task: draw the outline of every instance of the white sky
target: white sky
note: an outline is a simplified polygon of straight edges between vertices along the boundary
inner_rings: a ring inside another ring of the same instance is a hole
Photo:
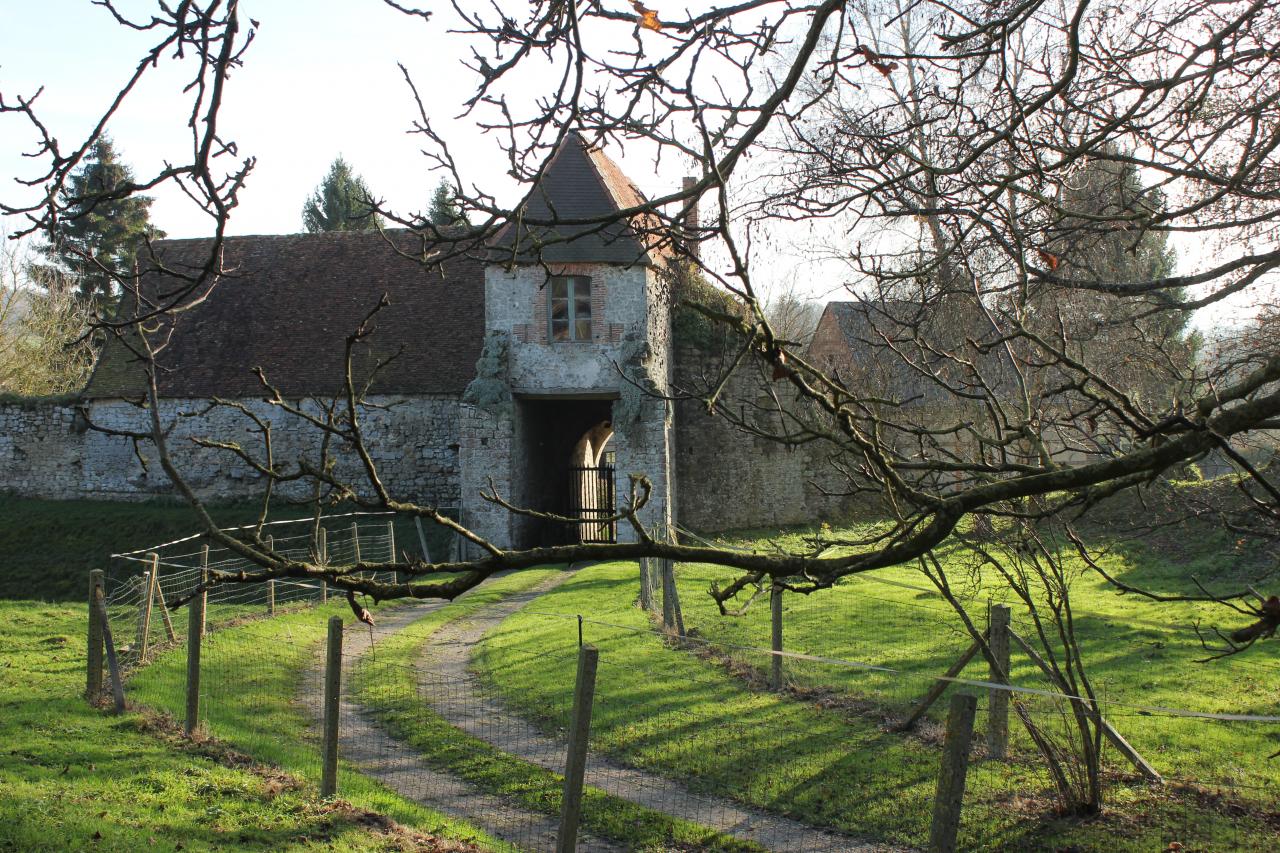
[[[402,61],[414,76],[429,116],[449,142],[466,179],[510,203],[515,189],[498,139],[486,137],[471,118],[455,120],[474,85],[474,74],[460,65],[467,53],[467,39],[447,33],[453,15],[444,2],[430,22],[408,17],[375,0],[261,0],[241,4],[244,15],[261,23],[244,65],[231,79],[221,119],[224,137],[237,141],[241,155],[257,156],[257,164],[230,222],[231,234],[288,233],[302,230],[301,207],[339,153],[393,209],[407,213],[424,209],[441,174],[430,172],[419,139],[408,133],[417,112],[396,63]],[[0,90],[9,101],[45,86],[39,113],[64,145],[78,142],[132,71],[150,38],[118,26],[106,10],[82,0],[0,0]],[[189,157],[182,75],[168,71],[134,94],[109,128],[124,160],[142,177],[161,168],[166,157],[180,162]],[[799,290],[821,300],[842,297],[846,272],[840,263],[820,261],[811,246],[828,238],[828,225],[819,224],[817,234],[802,226],[779,229],[756,270],[758,277],[779,287],[796,280]],[[38,163],[20,156],[34,147],[35,137],[18,117],[0,117],[0,197],[9,202],[33,195],[13,183],[14,178],[36,176]],[[151,220],[172,237],[205,236],[211,231],[207,215],[174,188],[157,190]],[[608,151],[648,196],[660,195],[680,185],[682,164],[666,160],[658,172],[647,150]],[[153,8],[148,0],[119,0],[126,11]],[[521,79],[532,104],[542,81]],[[1178,246],[1184,259],[1197,248]]]
[[[491,192],[512,189],[498,140],[486,138],[472,120],[455,121],[475,76],[460,66],[465,39],[448,36],[446,10],[427,22],[406,16],[375,0],[263,0],[241,7],[261,24],[243,67],[232,76],[221,117],[226,138],[237,140],[242,154],[257,156],[257,164],[229,226],[234,234],[299,232],[302,228],[301,207],[339,153],[397,210],[423,210],[442,173],[430,171],[419,140],[407,133],[417,112],[396,63],[403,62],[413,75],[431,120],[444,132],[464,172]],[[8,99],[46,86],[38,104],[53,133],[68,145],[81,136],[131,72],[149,41],[116,25],[107,12],[82,0],[0,0],[0,89]],[[134,95],[109,129],[123,158],[140,177],[161,168],[165,157],[179,158],[189,149],[181,75],[168,74]],[[36,138],[13,116],[0,123],[0,191],[8,202],[16,198],[12,178],[33,175],[32,161],[20,158]],[[159,191],[151,219],[172,237],[204,236],[210,231],[207,218],[177,191]],[[656,176],[652,164],[610,152],[645,192],[668,191],[679,185],[679,170]],[[145,8],[151,4],[125,1],[125,7]]]

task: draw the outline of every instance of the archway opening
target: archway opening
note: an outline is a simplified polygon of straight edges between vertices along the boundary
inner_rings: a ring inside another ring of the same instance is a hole
[[[600,511],[606,503],[612,507],[612,480],[606,485],[601,482],[600,468],[610,466],[613,446],[612,399],[560,397],[523,397],[516,400],[516,439],[512,448],[512,498],[516,506],[578,520],[569,523],[528,516],[517,517],[514,524],[515,544],[520,547],[572,544],[584,541],[583,528],[612,513]]]

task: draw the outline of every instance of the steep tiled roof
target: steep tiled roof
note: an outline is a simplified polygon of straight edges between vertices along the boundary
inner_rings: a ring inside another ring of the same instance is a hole
[[[161,355],[160,391],[166,397],[258,396],[261,390],[251,369],[261,365],[271,382],[289,396],[335,393],[342,386],[344,341],[385,292],[391,304],[380,312],[364,357],[386,357],[403,347],[403,353],[382,371],[372,390],[385,393],[460,393],[472,378],[484,336],[484,267],[479,258],[459,257],[432,268],[396,254],[378,232],[231,237],[225,242],[224,269],[229,270],[206,301],[179,315],[172,342]],[[107,346],[85,393],[90,399],[135,396],[144,390],[136,361],[124,345],[114,342]],[[204,263],[211,243],[204,240],[159,240],[156,253],[174,270]],[[387,235],[412,254],[419,246],[406,231]],[[144,286],[155,288],[165,284],[158,275]]]
[[[603,217],[643,203],[646,199],[614,162],[598,149],[592,149],[578,133],[570,132],[553,156],[541,181],[526,206],[525,215],[534,220],[570,220]],[[499,259],[511,256],[513,243],[518,233],[521,259],[532,260],[540,240],[574,238],[564,242],[556,242],[541,249],[541,259],[550,262],[595,262],[619,264],[651,264],[654,260],[644,229],[624,223],[615,223],[603,228],[597,225],[564,225],[553,228],[522,228],[510,223],[495,239]]]

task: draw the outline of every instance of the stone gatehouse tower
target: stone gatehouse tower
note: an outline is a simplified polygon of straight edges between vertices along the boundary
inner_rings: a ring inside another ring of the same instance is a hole
[[[618,228],[600,233],[517,233],[510,227],[499,238],[484,279],[484,349],[461,403],[460,480],[464,496],[492,487],[519,506],[587,518],[610,515],[615,498],[627,498],[631,473],[647,476],[653,489],[641,518],[648,524],[668,524],[673,503],[673,413],[667,396],[671,380],[671,314],[662,253],[649,247],[642,229]],[[534,218],[583,219],[611,214],[644,202],[638,190],[602,152],[590,149],[575,133],[554,156],[528,213]],[[566,534],[556,525],[513,514],[491,503],[464,500],[465,521],[492,541],[522,547],[556,543]],[[634,534],[627,525],[609,527],[584,524],[576,535],[588,540],[630,539]],[[554,237],[571,237],[568,242],[547,242]]]

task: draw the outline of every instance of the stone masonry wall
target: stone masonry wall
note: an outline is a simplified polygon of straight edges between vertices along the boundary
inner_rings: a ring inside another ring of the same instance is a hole
[[[34,404],[0,405],[0,489],[26,496],[65,499],[87,497],[122,500],[137,500],[175,493],[149,442],[141,442],[135,452],[133,441],[90,430],[74,407]],[[457,507],[460,498],[458,468],[459,401],[452,396],[371,397],[380,408],[367,409],[362,416],[371,452],[384,483],[397,496]],[[197,447],[190,440],[196,436],[239,442],[252,453],[261,451],[261,440],[250,421],[236,411],[223,408],[209,410],[206,400],[165,400],[160,411],[165,423],[174,425],[168,441],[179,470],[202,498],[219,500],[258,496],[264,480],[244,463],[225,452]],[[319,430],[256,399],[239,401],[272,424],[273,451],[277,464],[293,463],[301,454],[316,460],[320,437]],[[88,404],[92,422],[110,429],[147,430],[147,413],[124,401],[104,400]],[[362,470],[351,447],[334,447],[338,476],[363,484]],[[287,495],[298,491],[299,486],[285,487],[276,493]]]
[[[740,430],[723,417],[713,417],[699,400],[679,399],[675,406],[675,470],[678,484],[676,510],[678,524],[700,533],[805,523],[814,519],[807,497],[808,450],[790,448]],[[717,351],[682,340],[675,352],[675,383],[678,394],[713,386],[723,365]],[[744,401],[763,401],[767,392],[758,371],[751,364],[733,373],[722,394],[725,404],[740,407]]]
[[[82,467],[86,443],[85,422],[72,405],[30,402],[0,404],[0,489],[30,496],[53,497],[73,497],[82,495],[83,483]]]

